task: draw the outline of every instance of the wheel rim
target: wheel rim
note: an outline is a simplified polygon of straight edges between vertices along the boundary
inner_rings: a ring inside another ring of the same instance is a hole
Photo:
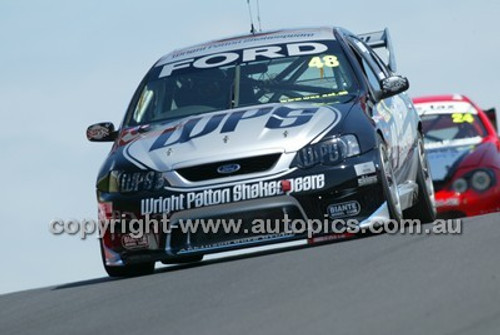
[[[429,166],[426,157],[423,141],[420,138],[418,147],[419,155],[420,166],[422,167],[422,171],[423,171],[426,190],[427,194],[428,194],[433,208],[435,208],[435,193],[432,179]]]
[[[397,187],[397,183],[396,183],[393,169],[388,157],[387,152],[383,149],[383,167],[385,178],[386,178],[392,203],[393,203],[396,214],[398,218],[402,218],[402,210]]]

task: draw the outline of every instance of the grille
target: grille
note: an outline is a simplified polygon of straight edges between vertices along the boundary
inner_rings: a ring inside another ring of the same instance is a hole
[[[221,215],[214,217],[207,217],[203,218],[204,222],[210,220],[222,222],[229,222],[233,220],[240,223],[238,231],[225,231],[222,224],[220,224],[218,231],[205,232],[201,229],[195,232],[185,233],[180,229],[173,229],[171,233],[170,248],[175,254],[181,250],[186,250],[195,251],[200,249],[225,248],[236,248],[249,241],[257,243],[266,243],[277,237],[278,235],[288,233],[289,237],[305,237],[305,233],[295,235],[287,231],[283,220],[285,212],[289,220],[304,219],[299,209],[294,206],[290,205],[284,207],[264,209],[257,213],[252,211],[246,212],[234,213],[230,215]],[[255,219],[269,220],[265,228],[270,230],[265,232],[253,232],[254,224]]]
[[[176,170],[182,177],[190,181],[200,181],[221,178],[231,176],[262,172],[271,169],[277,162],[281,154],[277,153],[273,154],[230,160],[184,168]],[[231,173],[219,173],[218,168],[225,165],[232,165],[234,164],[240,165],[240,169]]]

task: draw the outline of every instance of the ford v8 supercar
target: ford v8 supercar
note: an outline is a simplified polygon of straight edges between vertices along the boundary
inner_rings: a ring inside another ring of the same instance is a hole
[[[389,219],[415,218],[428,222],[435,218],[434,193],[424,149],[421,122],[410,98],[404,93],[409,87],[407,79],[395,74],[395,59],[388,30],[357,36],[341,28],[311,28],[254,34],[215,41],[175,51],[159,59],[145,76],[134,95],[121,125],[117,131],[109,121],[93,125],[87,129],[88,140],[115,142],[98,175],[97,192],[100,220],[122,219],[111,221],[122,228],[102,232],[101,249],[105,269],[110,276],[128,276],[152,273],[155,262],[178,263],[201,260],[205,254],[294,240],[307,240],[305,231],[256,232],[251,228],[255,220],[318,220],[353,219],[359,228],[366,228]],[[236,231],[180,230],[182,221],[195,220],[238,219],[242,226]],[[149,232],[142,236],[131,233],[129,222],[145,219],[166,218],[171,229]],[[324,241],[334,233],[328,229],[308,238],[309,243]]]
[[[424,138],[424,146],[427,152],[434,182],[437,211],[441,218],[451,218],[477,215],[500,211],[500,140],[496,131],[498,119],[494,108],[484,111],[465,96],[456,94],[415,98],[414,102],[423,122]]]

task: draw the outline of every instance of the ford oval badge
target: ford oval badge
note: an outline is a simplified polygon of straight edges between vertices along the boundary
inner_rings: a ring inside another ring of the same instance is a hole
[[[238,164],[232,163],[234,164],[228,164],[220,166],[217,168],[217,172],[220,174],[230,174],[239,171],[241,168],[242,167]]]

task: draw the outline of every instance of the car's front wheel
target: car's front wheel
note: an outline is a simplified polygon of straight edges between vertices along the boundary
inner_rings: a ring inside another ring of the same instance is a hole
[[[433,222],[436,218],[436,212],[434,194],[434,189],[429,166],[428,163],[424,148],[423,136],[419,134],[417,150],[418,148],[418,168],[416,181],[418,185],[418,197],[417,201],[405,214],[410,218],[419,220],[423,223]]]
[[[379,142],[378,144],[379,150],[379,174],[383,190],[384,196],[386,200],[389,212],[391,219],[398,221],[398,222],[402,220],[403,214],[399,195],[397,182],[392,165],[392,163],[389,158],[389,154],[386,145],[381,137],[378,138]]]
[[[103,265],[107,274],[111,277],[130,277],[141,276],[150,274],[154,273],[155,266],[154,262],[141,263],[137,264],[129,264],[122,266],[108,266],[105,259],[103,247],[100,242],[101,253]]]
[[[134,264],[122,266],[108,266],[104,264],[105,269],[107,273],[110,277],[132,277],[148,275],[153,273],[155,267],[154,263],[142,263],[140,264]]]

